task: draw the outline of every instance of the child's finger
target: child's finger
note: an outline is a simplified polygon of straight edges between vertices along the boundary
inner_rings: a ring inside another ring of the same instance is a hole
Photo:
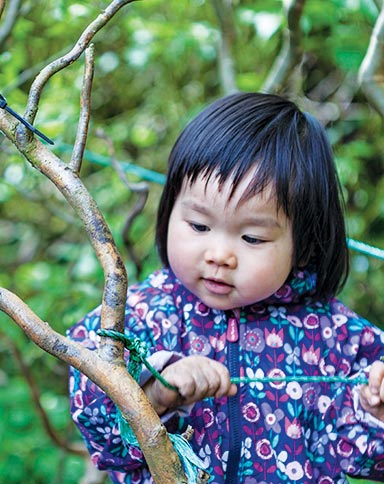
[[[368,386],[372,401],[371,405],[377,405],[384,402],[384,363],[380,361],[375,361],[372,365],[369,376],[369,381]]]
[[[369,412],[374,416],[384,422],[384,364],[380,361],[373,363],[370,372],[368,384],[363,386],[360,391],[360,398],[361,404],[365,410]]]

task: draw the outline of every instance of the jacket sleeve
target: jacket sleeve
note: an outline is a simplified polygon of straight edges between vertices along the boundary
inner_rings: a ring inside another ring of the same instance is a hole
[[[317,430],[314,434],[314,439],[311,446],[316,456],[315,459],[324,459],[324,465],[327,466],[327,455],[335,457],[335,461],[329,458],[329,466],[337,465],[341,471],[348,475],[356,477],[383,481],[384,469],[384,423],[363,410],[360,404],[359,393],[361,385],[352,383],[355,376],[368,376],[370,365],[384,355],[384,333],[366,321],[353,314],[349,322],[348,331],[339,331],[343,336],[343,342],[334,348],[333,355],[338,351],[339,367],[347,377],[351,378],[351,382],[333,385],[329,387],[328,394],[318,406],[320,413],[318,420],[314,426]],[[329,468],[329,476],[336,470]]]

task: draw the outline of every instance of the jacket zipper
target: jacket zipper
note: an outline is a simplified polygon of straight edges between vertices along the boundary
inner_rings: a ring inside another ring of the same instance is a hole
[[[238,482],[238,471],[241,453],[241,438],[240,399],[240,390],[236,395],[228,398],[229,439],[229,449],[225,481],[226,484],[234,484]],[[238,319],[235,314],[230,314],[228,318],[227,338],[228,344],[228,366],[231,377],[239,375],[239,348],[238,341],[239,337],[238,330]]]

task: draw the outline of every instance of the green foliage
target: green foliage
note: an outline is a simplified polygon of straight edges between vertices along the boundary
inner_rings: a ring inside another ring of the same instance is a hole
[[[113,141],[117,159],[164,174],[169,150],[181,128],[203,105],[223,94],[217,66],[220,30],[211,2],[202,0],[180,1],[143,0],[121,10],[109,25],[95,37],[96,68],[92,98],[92,119],[87,149],[98,155],[110,156],[106,143],[96,136],[96,129],[101,128]],[[102,300],[103,274],[82,227],[55,187],[27,164],[7,141],[2,140],[0,158],[0,284],[16,293],[41,317],[62,333]],[[355,78],[369,41],[377,10],[373,1],[315,0],[307,2],[301,22],[304,33],[303,44],[306,54],[303,95],[329,109],[338,110],[331,100],[332,93],[346,80],[345,112],[337,112],[329,129],[345,194],[349,236],[384,248],[384,197],[382,120],[369,106],[362,94],[354,91]],[[83,461],[67,454],[51,443],[32,404],[29,390],[7,343],[9,338],[19,348],[38,385],[42,403],[60,434],[74,440],[79,437],[69,419],[67,393],[67,369],[27,340],[21,331],[0,312],[1,334],[7,337],[0,340],[0,398],[2,457],[0,461],[0,475],[7,476],[7,484],[18,484],[28,478],[29,484],[76,484],[84,471]],[[108,2],[75,2],[68,0],[35,0],[23,2],[22,11],[0,54],[0,89],[14,110],[23,113],[30,86],[35,76],[47,63],[70,50],[89,22]],[[130,235],[134,249],[144,264],[139,275],[124,246],[121,234],[125,220],[137,197],[129,192],[111,167],[85,162],[81,176],[105,215],[126,262],[130,282],[143,277],[159,265],[153,242],[156,211],[161,189],[160,184],[150,183],[150,195],[144,211],[133,225]],[[260,90],[280,48],[285,21],[282,2],[276,0],[252,1],[233,1],[236,32],[233,51],[238,87],[243,90]],[[82,59],[52,77],[44,91],[35,125],[56,142],[53,151],[67,161],[70,156],[65,147],[73,144],[76,134],[83,66]],[[384,263],[351,251],[351,276],[341,296],[346,303],[383,328],[384,304],[380,295]],[[130,181],[139,181],[135,175],[129,175]],[[284,87],[289,92],[292,80]]]
[[[42,423],[33,406],[29,404],[30,400],[30,393],[22,377],[14,375],[10,378],[1,382],[0,391],[0,406],[3,420],[7,424],[0,427],[0,439],[2,443],[2,458],[0,462],[0,475],[7,478],[7,482],[12,483],[24,482],[29,475],[29,482],[59,484],[76,484],[84,470],[84,463],[82,458],[71,456],[67,456],[61,450],[54,446],[46,434],[42,430]],[[40,401],[57,431],[64,435],[71,435],[75,432],[68,424],[68,405],[67,398],[63,395],[57,396],[57,388],[52,387],[51,391],[45,391]]]

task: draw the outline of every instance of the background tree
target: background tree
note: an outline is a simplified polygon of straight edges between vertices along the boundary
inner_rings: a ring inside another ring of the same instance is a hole
[[[334,147],[346,199],[349,236],[384,248],[382,98],[380,42],[382,38],[381,2],[370,0],[245,1],[213,0],[170,1],[146,0],[122,9],[95,40],[95,71],[91,103],[91,122],[81,177],[102,210],[124,258],[130,282],[143,277],[160,264],[153,247],[155,214],[169,150],[180,129],[203,105],[231,90],[266,90],[286,93],[325,122]],[[7,140],[2,139],[0,158],[0,285],[18,294],[42,319],[50,322],[60,334],[101,301],[104,283],[103,272],[79,221],[54,186],[22,158]],[[11,484],[22,482],[27,475],[30,483],[78,483],[85,466],[83,457],[71,453],[79,438],[68,416],[67,367],[32,344],[18,327],[0,312],[0,411],[4,417],[0,430],[1,451],[0,474]],[[12,108],[21,113],[26,110],[28,90],[39,71],[51,61],[67,53],[86,26],[109,3],[42,0],[0,2],[2,14],[0,28],[0,90]],[[44,90],[35,125],[56,141],[52,151],[69,163],[79,115],[79,101],[83,80],[83,62],[76,62],[50,79]],[[383,276],[383,262],[351,250],[352,274],[341,297],[362,315],[382,326],[383,302],[379,295]],[[130,183],[146,181],[150,188],[144,211],[132,223],[128,238],[142,266],[137,267],[125,248],[125,222],[138,200],[138,194],[128,190],[113,166],[112,158],[121,159]],[[48,414],[52,435],[60,438],[54,445],[39,416]],[[30,390],[34,388],[39,407],[31,403]],[[104,139],[113,141],[113,153]],[[100,138],[96,128],[102,128],[104,134]]]

